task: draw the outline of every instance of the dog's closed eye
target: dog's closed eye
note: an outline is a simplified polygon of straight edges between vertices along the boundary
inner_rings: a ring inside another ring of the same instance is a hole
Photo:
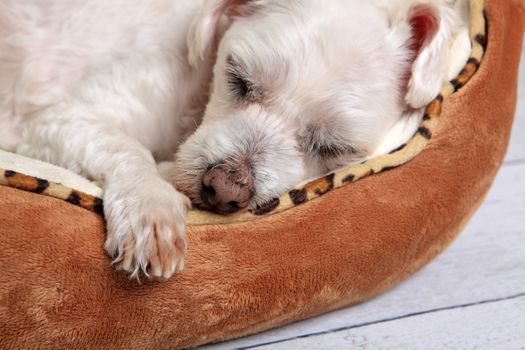
[[[227,66],[226,69],[229,88],[236,100],[240,102],[254,102],[258,101],[262,98],[262,94],[261,90],[250,77],[244,66],[231,55],[229,55],[226,62]]]
[[[357,154],[358,152],[354,146],[346,144],[317,143],[313,143],[315,144],[311,146],[311,151],[320,157],[325,159],[330,158],[337,158],[346,155]]]
[[[325,159],[334,159],[342,156],[357,155],[361,153],[357,147],[351,144],[350,140],[346,140],[339,135],[329,130],[329,128],[321,127],[318,125],[308,125],[303,132],[298,137],[299,144],[305,153]]]

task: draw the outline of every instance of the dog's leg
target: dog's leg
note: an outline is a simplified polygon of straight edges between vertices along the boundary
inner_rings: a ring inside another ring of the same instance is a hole
[[[161,178],[151,153],[137,141],[128,136],[115,125],[99,118],[78,116],[58,117],[54,113],[36,119],[24,136],[25,142],[20,145],[17,151],[22,154],[58,164],[96,180],[102,180],[105,185],[104,205],[108,231],[105,247],[120,269],[126,270],[136,277],[141,270],[154,276],[168,278],[178,269],[182,269],[186,250],[185,231],[185,213],[190,204],[188,199],[167,182]]]

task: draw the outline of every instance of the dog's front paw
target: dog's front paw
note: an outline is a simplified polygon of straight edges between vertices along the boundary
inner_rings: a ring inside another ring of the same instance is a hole
[[[148,276],[159,278],[169,278],[178,270],[182,270],[184,266],[184,258],[186,251],[185,228],[185,214],[190,205],[189,199],[174,189],[172,185],[159,178],[155,178],[138,185],[120,182],[116,184],[108,184],[105,195],[105,212],[108,234],[105,244],[105,248],[109,255],[113,257],[117,268],[129,272],[132,277],[137,277],[141,269]]]

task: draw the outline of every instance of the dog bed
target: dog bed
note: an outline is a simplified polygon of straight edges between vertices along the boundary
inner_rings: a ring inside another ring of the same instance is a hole
[[[185,271],[166,282],[144,281],[139,283],[114,270],[102,248],[105,236],[100,187],[57,167],[5,153],[0,156],[0,240],[0,342],[2,349],[176,349],[229,339],[276,327],[366,300],[389,289],[422,267],[449,245],[482,202],[502,162],[507,146],[515,108],[517,75],[524,23],[524,4],[519,0],[471,0],[472,55],[465,68],[428,107],[419,131],[409,143],[392,153],[334,173],[306,184],[254,211],[226,217],[195,211],[188,214],[188,252]]]

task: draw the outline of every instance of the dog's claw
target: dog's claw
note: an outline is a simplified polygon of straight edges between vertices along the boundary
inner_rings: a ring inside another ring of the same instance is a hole
[[[120,264],[120,268],[125,271],[130,272],[133,261],[133,253],[135,245],[135,243],[134,239],[129,239],[125,245],[124,252],[124,257],[122,263]]]

